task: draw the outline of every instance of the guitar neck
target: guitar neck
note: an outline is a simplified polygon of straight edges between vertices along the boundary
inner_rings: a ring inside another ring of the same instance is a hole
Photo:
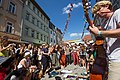
[[[87,21],[90,26],[92,27],[93,24],[91,20],[90,19],[88,14],[85,14],[86,18]]]

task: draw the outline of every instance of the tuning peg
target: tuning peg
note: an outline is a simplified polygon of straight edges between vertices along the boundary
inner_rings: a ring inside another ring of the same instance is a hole
[[[88,10],[89,9],[91,8],[91,2],[87,2],[86,5]]]
[[[88,6],[87,9],[90,9],[91,7],[92,6]]]
[[[87,2],[86,5],[87,6],[91,6],[91,2]]]
[[[89,5],[88,1],[85,5],[88,6],[89,6]]]
[[[91,5],[91,2],[88,2],[89,5]]]

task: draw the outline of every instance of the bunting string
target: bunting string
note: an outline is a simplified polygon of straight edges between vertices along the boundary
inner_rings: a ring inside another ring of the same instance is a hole
[[[73,4],[71,3],[70,2],[70,7],[67,19],[65,25],[63,33],[63,38],[65,33],[66,33],[68,26],[68,24],[70,20],[70,15],[71,17],[70,12],[72,12],[73,8]]]

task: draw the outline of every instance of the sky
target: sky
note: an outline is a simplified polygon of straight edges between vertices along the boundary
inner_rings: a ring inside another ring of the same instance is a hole
[[[35,0],[38,4],[44,11],[48,16],[49,17],[51,22],[58,28],[63,32],[64,32],[65,25],[67,20],[68,20],[68,13],[70,13],[70,20],[69,20],[67,28],[65,32],[63,40],[68,40],[81,39],[81,38],[83,31],[85,23],[84,11],[83,10],[82,4],[82,0]],[[95,0],[90,0],[91,2],[91,7],[95,4]],[[84,35],[89,34],[89,31],[85,30]],[[71,11],[70,10],[71,5],[70,5],[72,2],[73,6],[73,7]],[[89,13],[90,18],[92,19],[91,13]]]

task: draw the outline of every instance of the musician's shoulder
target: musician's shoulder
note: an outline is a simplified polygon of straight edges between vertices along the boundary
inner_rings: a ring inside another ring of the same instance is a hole
[[[119,8],[114,11],[120,11],[120,8]]]
[[[120,8],[119,8],[113,12],[115,13],[113,14],[120,13]]]

